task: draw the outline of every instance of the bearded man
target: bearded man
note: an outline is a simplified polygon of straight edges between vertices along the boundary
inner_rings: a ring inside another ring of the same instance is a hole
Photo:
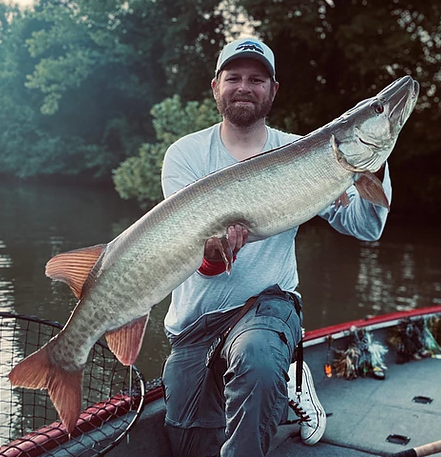
[[[209,239],[205,245],[204,260],[198,271],[173,291],[171,304],[165,319],[165,330],[172,347],[163,372],[166,412],[165,424],[174,457],[260,457],[266,455],[279,424],[286,420],[289,402],[300,419],[302,442],[309,445],[317,443],[323,435],[326,425],[326,415],[317,397],[310,371],[305,362],[298,372],[293,361],[295,349],[301,339],[301,323],[300,296],[295,290],[298,284],[295,243],[298,227],[261,241],[247,244],[247,229],[239,224],[226,228],[225,240]],[[171,145],[165,156],[162,175],[163,192],[166,197],[208,174],[258,154],[284,145],[300,137],[267,126],[265,121],[279,88],[275,75],[274,55],[270,48],[256,38],[247,38],[230,42],[220,53],[211,87],[223,122],[204,130],[187,135]],[[351,203],[346,207],[333,205],[320,213],[336,230],[365,240],[378,239],[383,229],[388,211],[361,199],[354,187],[347,192]],[[228,249],[235,262],[229,275],[222,255]],[[302,380],[300,396],[294,395],[297,372]],[[390,182],[386,169],[383,186],[390,200]]]

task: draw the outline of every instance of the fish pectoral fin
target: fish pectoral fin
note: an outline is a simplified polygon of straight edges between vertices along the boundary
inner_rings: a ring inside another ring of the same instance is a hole
[[[82,409],[82,391],[83,369],[75,371],[68,371],[59,366],[52,364],[49,357],[50,349],[50,342],[39,350],[27,357],[15,366],[9,374],[9,378],[12,385],[32,389],[47,389],[49,396],[57,411],[63,424],[69,433],[73,433]]]
[[[107,245],[103,244],[94,246],[75,250],[60,254],[50,259],[46,266],[45,272],[48,277],[68,284],[77,298],[81,298],[84,284],[90,272]]]
[[[390,209],[389,203],[383,189],[381,181],[371,172],[364,172],[359,174],[358,174],[355,182],[355,186],[357,189],[361,197],[367,200],[376,205],[381,206],[385,208]]]
[[[126,366],[130,366],[134,364],[140,351],[149,317],[149,314],[133,321],[126,325],[115,330],[106,333],[105,337],[109,348],[121,363]]]
[[[341,206],[345,207],[345,208],[349,206],[350,202],[347,192],[344,192],[339,198],[335,200],[334,205],[335,203],[335,208],[337,209]]]

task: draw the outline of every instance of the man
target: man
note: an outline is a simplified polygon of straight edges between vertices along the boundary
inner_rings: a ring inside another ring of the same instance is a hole
[[[299,296],[294,293],[298,283],[295,252],[296,228],[265,240],[247,244],[247,228],[238,224],[227,228],[225,241],[211,239],[206,242],[203,262],[199,270],[173,292],[171,304],[165,320],[165,329],[173,347],[165,365],[163,375],[166,406],[166,425],[174,457],[210,457],[265,456],[278,425],[287,417],[288,399],[300,419],[302,442],[313,445],[323,436],[327,417],[316,395],[309,369],[304,363],[301,396],[294,395],[296,380],[295,364],[291,364],[295,347],[301,339],[301,314],[298,308]],[[164,193],[166,197],[205,175],[267,150],[281,146],[300,137],[270,128],[264,123],[279,87],[275,77],[274,54],[265,44],[255,39],[239,39],[225,46],[218,59],[215,76],[210,84],[223,122],[204,130],[185,136],[171,146],[165,156],[162,179]],[[354,187],[348,191],[349,207],[330,206],[320,214],[338,231],[367,240],[378,239],[385,225],[387,211],[360,198]],[[205,357],[216,337],[226,331],[227,335],[211,369],[205,366]],[[230,248],[233,262],[231,273],[227,274],[222,254],[227,255]],[[382,172],[386,194],[390,201],[391,191],[388,170]],[[241,315],[245,303],[251,308]],[[255,302],[247,301],[251,297],[258,297]]]

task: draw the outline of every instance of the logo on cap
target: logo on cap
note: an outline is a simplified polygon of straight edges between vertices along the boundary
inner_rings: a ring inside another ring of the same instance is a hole
[[[253,41],[245,41],[237,46],[236,51],[245,51],[249,50],[256,51],[264,55],[264,51],[262,47],[257,43]]]

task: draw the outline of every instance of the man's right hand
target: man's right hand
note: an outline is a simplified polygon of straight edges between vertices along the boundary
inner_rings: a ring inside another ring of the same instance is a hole
[[[248,229],[240,224],[236,224],[228,227],[226,236],[221,239],[214,237],[208,239],[205,244],[204,255],[205,259],[211,262],[225,262],[224,253],[229,257],[234,258],[243,246],[246,244],[248,236]]]

